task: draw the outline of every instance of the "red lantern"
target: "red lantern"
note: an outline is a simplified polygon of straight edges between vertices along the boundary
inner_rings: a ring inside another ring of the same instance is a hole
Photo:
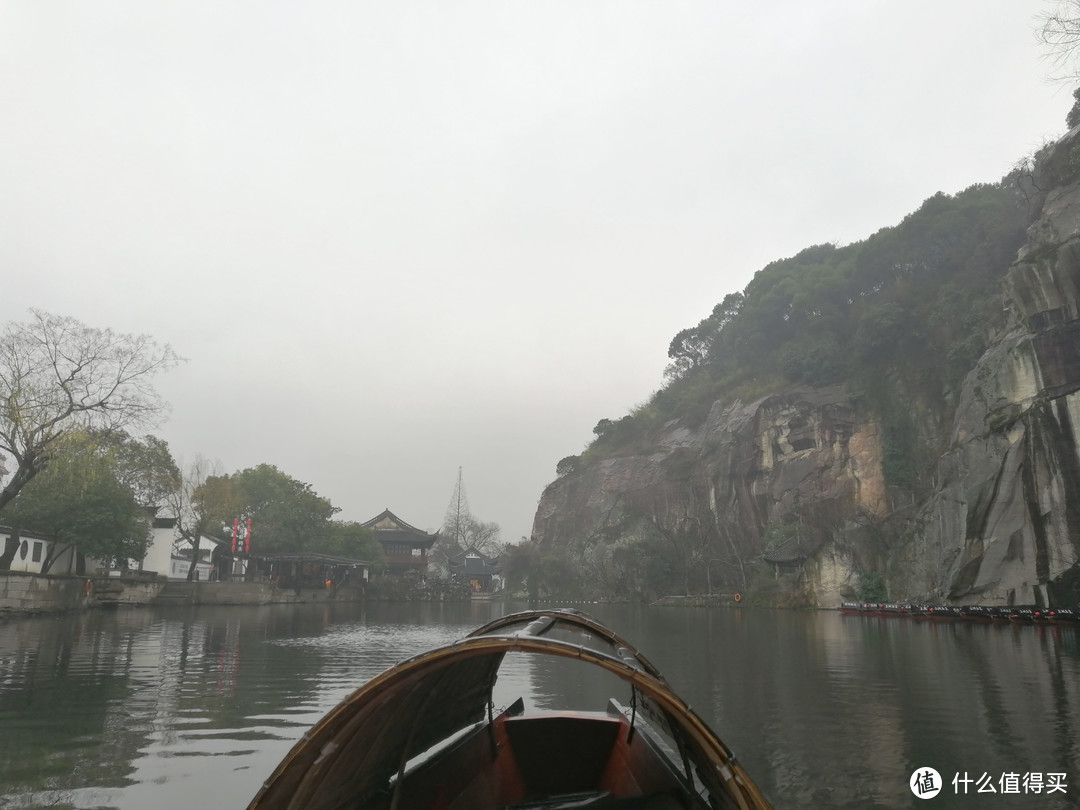
[[[247,520],[245,542],[245,552],[250,554],[251,528],[251,520],[249,517]]]

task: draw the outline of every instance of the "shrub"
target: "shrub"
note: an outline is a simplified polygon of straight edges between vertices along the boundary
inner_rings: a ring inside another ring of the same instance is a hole
[[[860,600],[866,602],[880,602],[886,600],[886,584],[884,578],[881,574],[873,572],[861,571],[858,576],[858,580],[857,595]]]

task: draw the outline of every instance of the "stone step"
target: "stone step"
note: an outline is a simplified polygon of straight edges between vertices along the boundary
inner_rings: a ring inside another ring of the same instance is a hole
[[[169,581],[155,599],[153,604],[189,604],[194,602],[197,584],[190,582],[177,582]]]

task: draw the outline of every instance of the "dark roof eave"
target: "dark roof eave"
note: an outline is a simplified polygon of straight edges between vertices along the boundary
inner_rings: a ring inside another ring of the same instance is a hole
[[[361,527],[369,528],[373,528],[376,523],[385,518],[390,518],[404,529],[408,531],[412,531],[422,536],[436,539],[440,533],[440,529],[433,533],[429,533],[410,524],[403,520],[388,509],[385,509],[383,512],[371,519],[360,524]]]

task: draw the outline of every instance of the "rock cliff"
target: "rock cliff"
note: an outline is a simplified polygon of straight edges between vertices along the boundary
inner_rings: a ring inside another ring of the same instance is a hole
[[[912,572],[908,586],[967,603],[1076,604],[1080,596],[1080,380],[1080,182],[1074,181],[1049,192],[1040,219],[1029,229],[1028,240],[1010,270],[1004,292],[1010,311],[1010,330],[987,351],[963,385],[949,451],[939,462],[939,487],[921,512],[915,540],[904,558]],[[1056,145],[1053,160],[1070,163],[1079,142],[1076,130]]]
[[[1074,604],[1080,599],[1080,215],[1080,182],[1074,179],[1050,191],[1003,286],[1009,322],[968,375],[954,405],[918,413],[919,429],[930,447],[942,449],[931,488],[901,490],[885,486],[886,445],[878,414],[864,395],[845,386],[791,388],[749,402],[715,403],[703,424],[691,430],[675,419],[656,429],[633,449],[592,460],[551,483],[541,496],[532,537],[542,547],[575,550],[581,561],[591,557],[581,550],[630,546],[642,554],[646,535],[676,561],[687,590],[723,585],[737,590],[760,588],[763,570],[780,586],[777,598],[830,607],[855,594],[861,576],[877,571],[893,599],[926,599],[985,604],[1007,603]],[[1057,144],[1047,163],[1067,178],[1080,155],[1080,139],[1076,130]],[[950,426],[931,412],[953,414]]]

